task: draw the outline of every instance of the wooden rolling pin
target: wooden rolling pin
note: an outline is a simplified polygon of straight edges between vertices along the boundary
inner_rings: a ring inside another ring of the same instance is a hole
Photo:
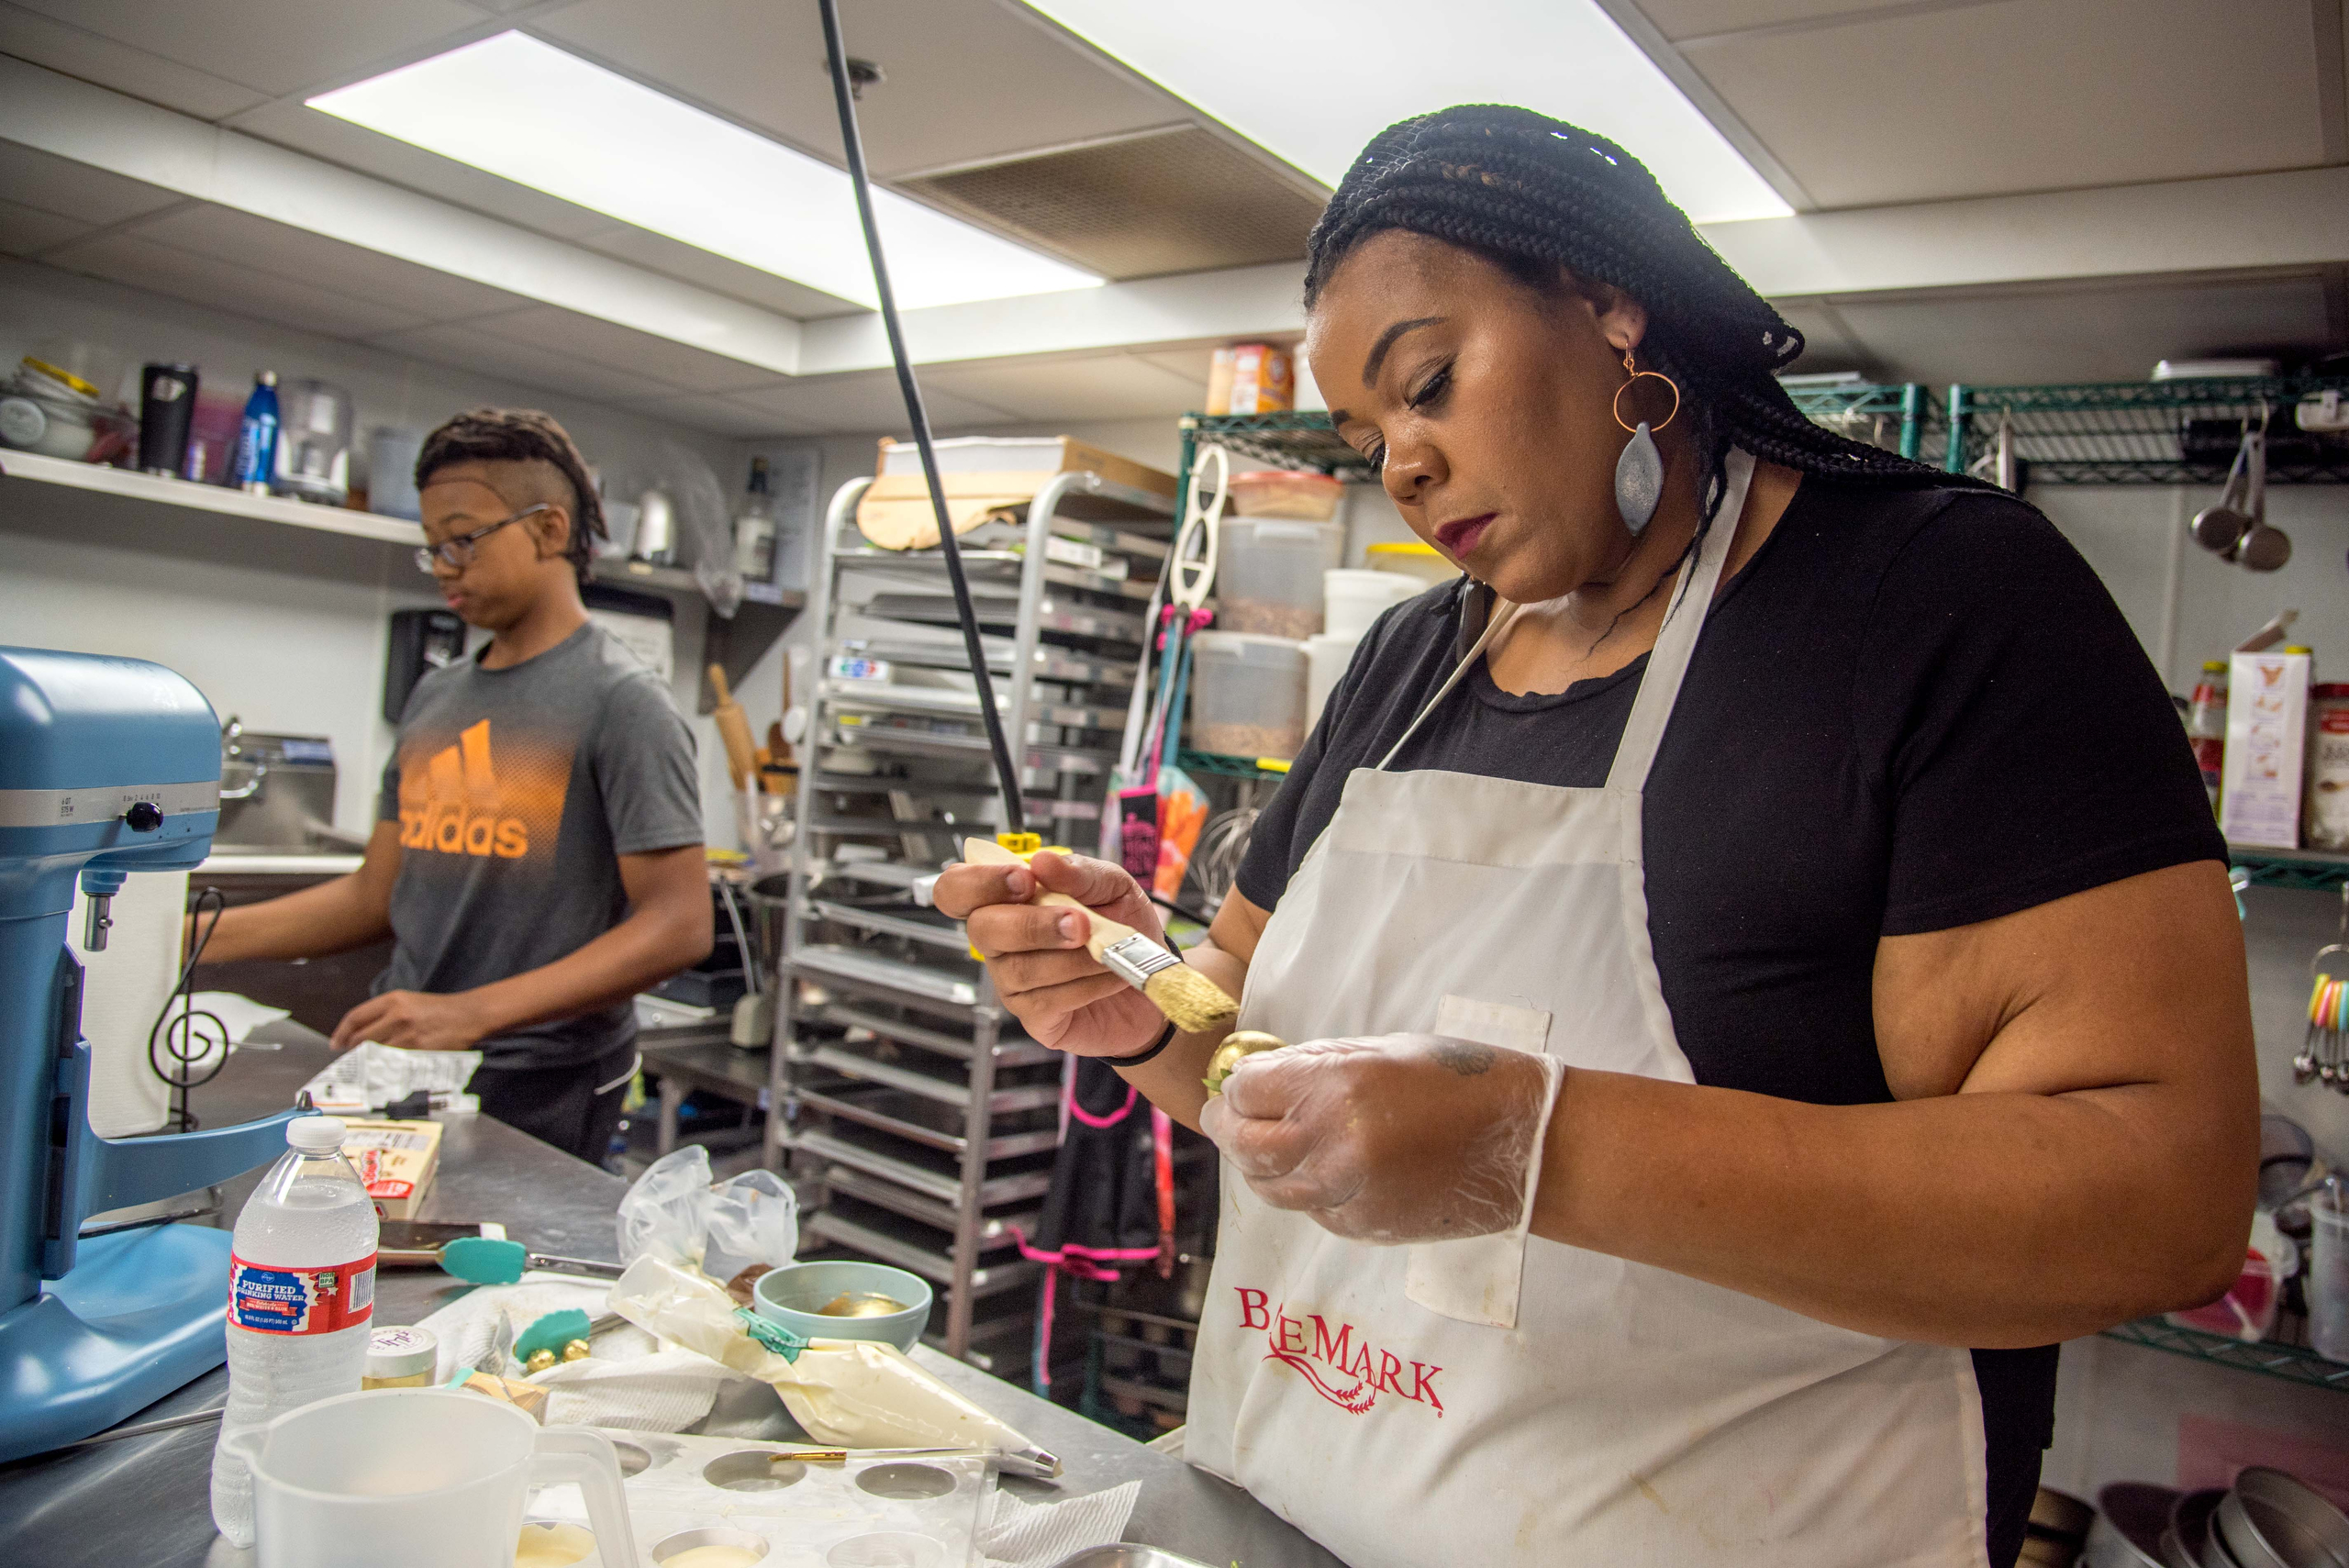
[[[714,662],[707,667],[707,675],[718,700],[712,714],[727,753],[729,776],[737,793],[757,778],[755,746],[747,716],[730,692],[723,667]]]

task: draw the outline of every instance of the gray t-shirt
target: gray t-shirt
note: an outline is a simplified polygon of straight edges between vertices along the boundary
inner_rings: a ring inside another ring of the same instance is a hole
[[[617,925],[628,912],[617,857],[703,842],[694,738],[658,678],[608,633],[590,623],[546,652],[507,669],[484,669],[473,658],[426,673],[409,695],[379,799],[379,819],[401,822],[402,863],[389,906],[395,956],[373,987],[448,994],[495,982],[560,960]],[[483,1040],[487,1066],[551,1067],[589,1063],[631,1040],[636,1024],[627,1002]]]

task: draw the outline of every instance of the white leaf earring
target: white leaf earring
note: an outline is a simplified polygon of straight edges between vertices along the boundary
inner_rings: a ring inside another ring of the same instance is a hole
[[[1642,419],[1635,426],[1624,419],[1620,405],[1622,395],[1639,379],[1649,377],[1664,381],[1673,393],[1673,406],[1658,429],[1668,426],[1676,416],[1682,400],[1676,384],[1660,372],[1638,370],[1631,351],[1627,350],[1622,360],[1628,376],[1616,394],[1613,410],[1618,425],[1632,434],[1619,458],[1615,479],[1615,495],[1621,519],[1635,539],[1644,532],[1660,501],[1664,478],[1664,462],[1648,423]]]

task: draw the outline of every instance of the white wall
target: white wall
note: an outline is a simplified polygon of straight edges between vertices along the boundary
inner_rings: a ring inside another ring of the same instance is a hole
[[[372,824],[375,782],[389,753],[392,730],[378,717],[389,610],[439,603],[403,550],[228,519],[218,523],[27,482],[0,481],[0,641],[146,657],[187,674],[224,717],[234,712],[251,728],[330,736],[339,767],[336,826],[362,834]],[[351,392],[361,433],[381,424],[427,428],[461,408],[484,404],[540,407],[561,418],[591,461],[615,472],[650,460],[662,442],[675,442],[710,461],[729,491],[740,484],[734,443],[596,404],[226,314],[30,263],[0,260],[0,367],[10,367],[32,345],[61,335],[114,347],[130,358],[197,363],[206,387],[241,397],[258,369],[329,379]],[[710,721],[694,717],[711,842],[734,843],[722,751]],[[690,607],[678,620],[677,701],[693,717],[702,617]]]

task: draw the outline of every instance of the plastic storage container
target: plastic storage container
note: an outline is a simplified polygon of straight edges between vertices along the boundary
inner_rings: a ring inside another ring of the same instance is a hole
[[[2334,1362],[2349,1362],[2349,1194],[2336,1179],[2311,1198],[2309,1206],[2312,1229],[2310,1266],[2305,1286],[2308,1303],[2310,1342],[2320,1354]]]
[[[1333,476],[1309,472],[1270,470],[1236,473],[1230,478],[1230,508],[1241,517],[1286,518],[1326,522],[1333,518],[1342,495],[1343,484]]]
[[[1306,725],[1308,732],[1317,725],[1330,695],[1347,667],[1359,642],[1359,636],[1329,632],[1305,639],[1308,671]]]
[[[1323,573],[1341,563],[1344,532],[1339,524],[1297,518],[1225,517],[1220,524],[1216,586],[1219,629],[1300,640],[1324,629]]]
[[[1414,597],[1426,590],[1427,584],[1416,577],[1385,571],[1355,569],[1332,569],[1323,573],[1325,606],[1324,632],[1357,640],[1387,607]]]
[[[1411,576],[1425,585],[1440,585],[1460,576],[1460,569],[1433,547],[1419,540],[1369,544],[1365,550],[1365,564],[1372,570]]]
[[[1231,756],[1292,759],[1301,747],[1306,734],[1308,659],[1304,643],[1296,639],[1227,631],[1207,631],[1193,639],[1194,661],[1190,690],[1190,741],[1197,751]]]

